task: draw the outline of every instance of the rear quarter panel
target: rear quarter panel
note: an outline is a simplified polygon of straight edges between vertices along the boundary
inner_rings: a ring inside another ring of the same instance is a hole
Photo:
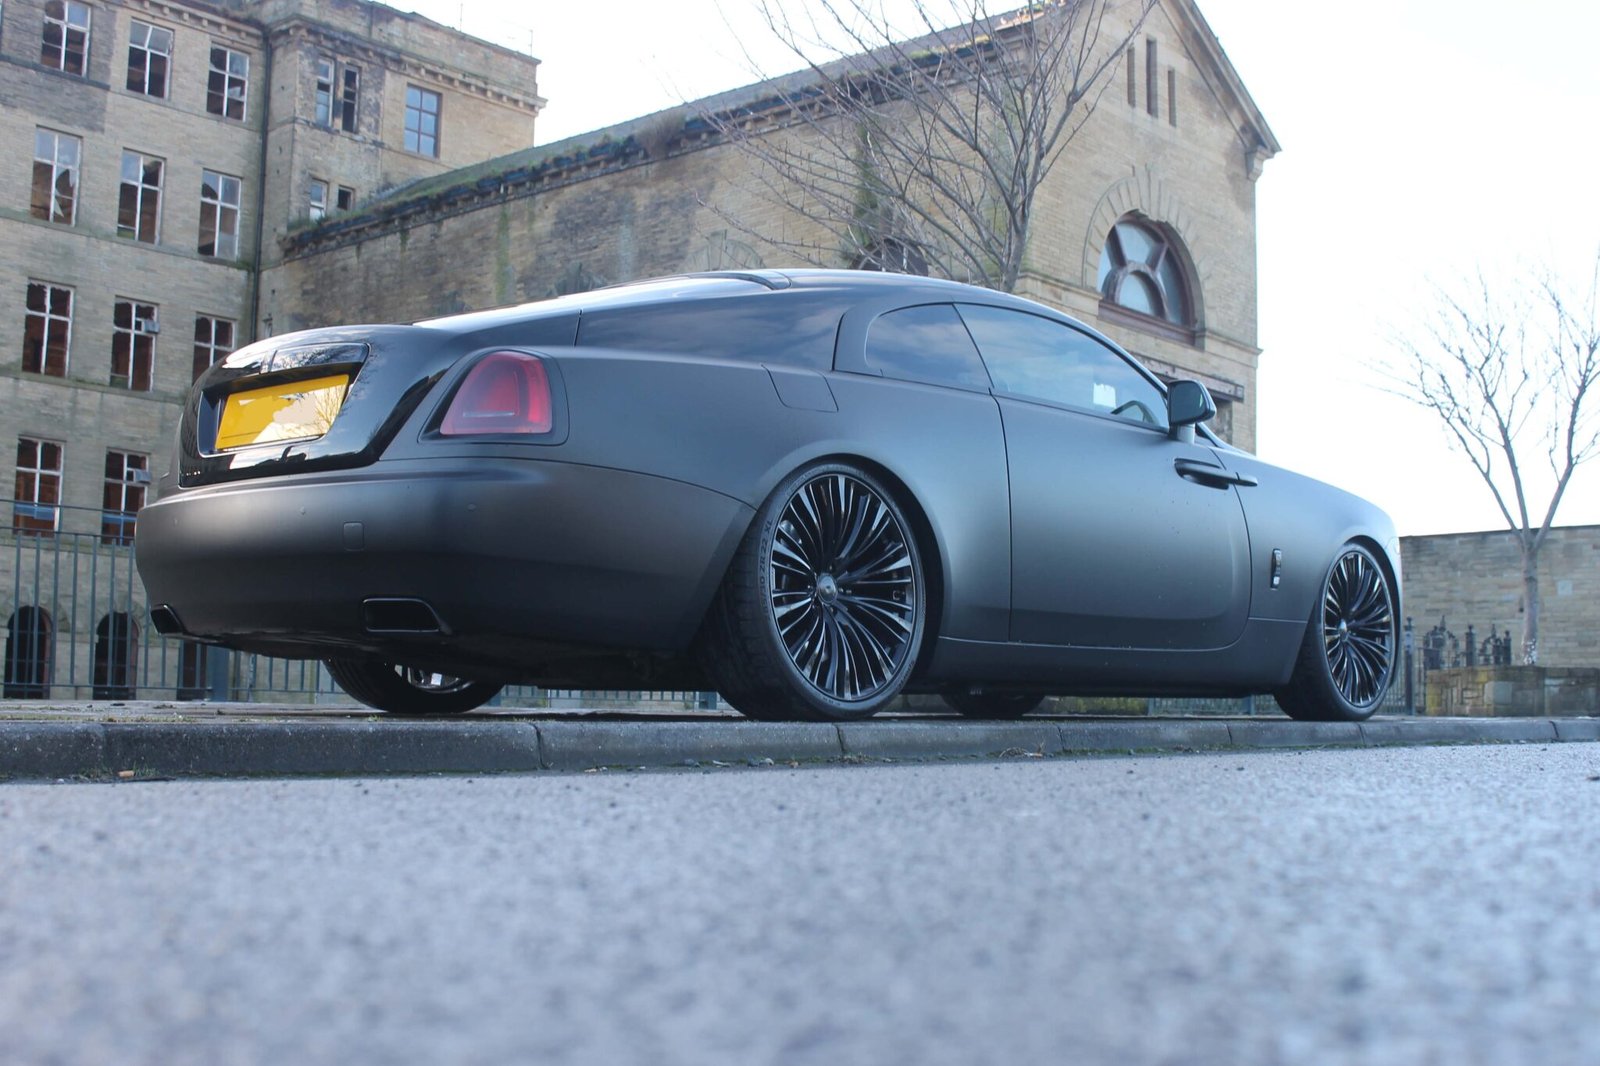
[[[635,472],[697,485],[758,508],[783,478],[804,465],[833,457],[865,462],[904,487],[904,501],[923,515],[939,565],[942,632],[974,639],[1004,639],[1009,607],[1009,502],[1003,434],[996,402],[987,394],[904,383],[864,375],[816,372],[744,362],[591,348],[547,350],[559,364],[568,403],[568,438],[556,446],[423,440],[426,410],[388,453],[396,457],[448,452],[503,456],[516,455]],[[641,535],[647,533],[651,515],[638,515]],[[782,396],[773,375],[787,377]],[[794,375],[812,375],[813,383],[797,383]]]

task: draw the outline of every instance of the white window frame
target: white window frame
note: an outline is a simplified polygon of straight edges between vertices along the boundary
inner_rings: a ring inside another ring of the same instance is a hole
[[[124,83],[128,91],[158,99],[168,99],[171,87],[171,64],[175,35],[171,29],[136,19],[130,19],[128,62],[128,77]],[[145,52],[144,88],[136,88],[126,83],[133,75],[133,60],[135,51]],[[159,92],[150,91],[152,58],[160,56],[165,62]],[[159,35],[165,35],[166,41],[164,52],[153,44]],[[142,30],[143,41],[139,40],[141,34]]]
[[[50,192],[45,221],[71,226],[75,224],[82,164],[82,139],[72,135],[40,127],[35,130],[34,179],[36,184],[40,166],[48,166],[50,170],[49,186]],[[62,174],[70,175],[71,196],[65,218],[57,217],[61,198],[58,189]],[[63,144],[71,146],[71,161],[63,162]],[[30,186],[30,215],[40,218],[32,201],[32,186]],[[49,138],[49,158],[43,154],[45,138]]]
[[[206,169],[202,172],[200,234],[197,250],[201,255],[217,259],[232,260],[239,258],[239,239],[243,182],[241,178]],[[207,212],[212,216],[209,234],[207,227]],[[212,250],[207,253],[208,235]],[[209,195],[214,187],[215,195]],[[231,188],[232,197],[227,196]]]
[[[249,76],[250,55],[212,41],[209,51],[206,106],[207,113],[216,115],[226,120],[244,122],[248,117]],[[221,99],[221,110],[212,108],[212,99],[215,94]],[[213,88],[213,84],[219,76],[222,81],[220,94]],[[239,114],[232,114],[230,105],[237,101]],[[218,53],[222,54],[222,65],[218,65]],[[235,72],[235,60],[242,69]]]

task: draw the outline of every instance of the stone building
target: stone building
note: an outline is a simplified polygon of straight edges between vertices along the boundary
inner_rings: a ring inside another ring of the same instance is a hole
[[[0,554],[0,618],[8,619],[7,692],[42,695],[51,677],[84,676],[92,663],[96,690],[130,690],[143,607],[126,551],[154,464],[165,462],[183,396],[201,369],[271,326],[259,309],[259,281],[293,227],[353,210],[389,188],[532,145],[538,111],[537,60],[375,3],[344,0],[8,0],[0,9],[0,141],[14,149],[0,156],[0,302],[0,337],[10,338],[9,357],[0,358],[0,448],[14,455],[14,496]]]
[[[394,190],[351,213],[293,233],[263,280],[263,311],[279,330],[347,321],[353,307],[370,320],[406,320],[530,300],[608,282],[692,270],[796,264],[761,235],[790,246],[811,240],[826,263],[827,235],[807,236],[807,221],[762,191],[752,156],[720,135],[716,115],[750,112],[776,136],[804,135],[771,83],[764,83]],[[1138,33],[1090,118],[1041,190],[1020,291],[1090,321],[1166,377],[1195,377],[1207,383],[1220,405],[1216,428],[1245,449],[1254,446],[1256,361],[1255,181],[1279,145],[1194,2],[1161,0]],[[1111,18],[1127,18],[1126,3]]]

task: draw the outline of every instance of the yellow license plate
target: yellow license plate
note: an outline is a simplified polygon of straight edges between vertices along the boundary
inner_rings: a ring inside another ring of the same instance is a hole
[[[216,449],[222,451],[263,444],[315,439],[326,433],[342,405],[349,383],[348,375],[340,374],[268,386],[232,394],[226,398],[218,430]]]

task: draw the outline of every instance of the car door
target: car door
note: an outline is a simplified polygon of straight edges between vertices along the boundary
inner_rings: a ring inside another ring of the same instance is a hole
[[[1063,322],[1007,308],[962,304],[958,308],[988,368],[1000,408],[1006,443],[1011,506],[1012,592],[1011,641],[1089,647],[1197,650],[1227,647],[1241,634],[1250,608],[1250,547],[1241,503],[1219,455],[1206,445],[1169,435],[1164,393],[1156,383],[1106,343]]]

